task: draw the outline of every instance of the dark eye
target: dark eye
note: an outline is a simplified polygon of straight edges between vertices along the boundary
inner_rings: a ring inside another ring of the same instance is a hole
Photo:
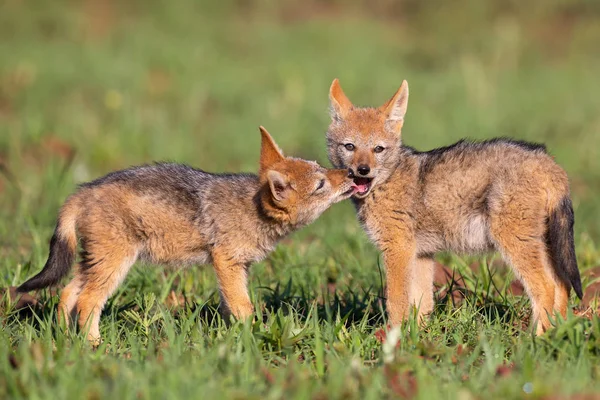
[[[323,178],[319,183],[318,187],[315,190],[315,192],[318,191],[323,188],[325,184],[325,180]]]
[[[374,148],[374,152],[376,153],[380,153],[384,151],[386,149],[382,146],[377,146]]]
[[[355,147],[352,143],[349,143],[345,144],[345,146],[346,150],[351,151],[352,151],[356,148]]]

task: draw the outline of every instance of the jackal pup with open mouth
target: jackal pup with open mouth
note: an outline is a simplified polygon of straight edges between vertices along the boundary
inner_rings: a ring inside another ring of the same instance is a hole
[[[247,275],[250,264],[265,258],[285,235],[316,220],[330,205],[350,197],[356,188],[347,170],[328,170],[313,162],[284,156],[266,130],[260,127],[262,139],[259,175],[245,174],[212,174],[183,165],[162,163],[114,172],[94,181],[81,185],[77,192],[69,197],[60,211],[57,225],[50,243],[49,258],[42,271],[19,287],[21,293],[55,284],[69,272],[74,262],[79,239],[81,246],[81,260],[75,270],[75,277],[63,290],[60,297],[59,314],[66,323],[78,313],[80,328],[88,328],[88,340],[97,344],[100,340],[99,321],[101,312],[108,298],[123,280],[136,260],[141,259],[160,264],[212,264],[216,273],[225,313],[241,319],[253,315],[253,307],[248,294]]]
[[[359,219],[367,233],[383,253],[387,276],[387,310],[391,325],[399,324],[408,316],[411,305],[416,306],[421,317],[433,310],[433,255],[438,252],[478,253],[497,249],[521,280],[532,302],[533,320],[539,334],[551,326],[549,317],[556,312],[566,316],[570,287],[582,298],[582,288],[575,254],[573,232],[574,217],[567,174],[547,153],[544,146],[506,139],[496,139],[480,142],[460,141],[450,146],[421,152],[402,144],[401,133],[408,102],[408,85],[405,80],[393,97],[379,108],[356,107],[347,99],[336,78],[330,88],[331,123],[327,133],[329,159],[336,168],[350,168],[354,175],[357,191],[353,198]]]

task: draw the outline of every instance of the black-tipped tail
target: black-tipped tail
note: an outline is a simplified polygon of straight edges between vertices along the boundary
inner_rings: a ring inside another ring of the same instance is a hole
[[[67,275],[75,259],[75,248],[65,239],[60,237],[58,231],[58,226],[50,242],[50,251],[48,259],[42,271],[27,281],[16,289],[20,292],[26,292],[47,287],[58,283],[63,277]]]
[[[572,286],[579,299],[582,299],[583,295],[581,280],[575,253],[573,225],[574,227],[574,214],[571,201],[569,197],[565,197],[551,214],[549,219],[548,234],[549,249],[555,265],[557,269],[556,273],[560,276],[566,277]]]

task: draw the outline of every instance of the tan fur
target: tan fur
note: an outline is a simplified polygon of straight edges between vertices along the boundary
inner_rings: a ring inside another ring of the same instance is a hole
[[[327,134],[329,158],[337,168],[349,168],[357,175],[355,182],[369,181],[369,192],[356,194],[353,199],[358,217],[366,232],[383,253],[387,276],[387,308],[391,324],[399,324],[407,317],[411,304],[418,307],[421,318],[433,309],[433,265],[430,259],[436,252],[448,250],[463,253],[479,253],[497,249],[509,263],[522,281],[532,301],[534,323],[538,321],[537,334],[551,326],[548,316],[556,312],[566,316],[568,296],[571,284],[549,254],[547,247],[549,217],[569,195],[568,175],[539,146],[506,140],[499,140],[481,143],[459,143],[453,147],[422,153],[401,145],[401,132],[408,101],[408,85],[405,81],[392,98],[379,108],[360,108],[353,106],[335,79],[330,90],[332,121]],[[371,168],[368,175],[359,176],[356,171],[362,163]],[[386,149],[376,153],[375,146],[381,146]]]
[[[124,279],[135,261],[140,258],[154,263],[177,265],[212,263],[216,273],[225,314],[245,319],[254,313],[247,286],[248,270],[251,264],[264,258],[283,236],[312,222],[332,204],[350,197],[354,185],[346,170],[327,170],[314,162],[285,157],[266,130],[261,127],[262,142],[259,177],[247,174],[229,175],[216,175],[174,164],[163,164],[135,168],[117,172],[83,186],[69,198],[61,210],[49,261],[43,271],[21,286],[28,290],[43,287],[68,271],[54,272],[64,266],[64,252],[74,252],[79,237],[82,249],[81,261],[75,269],[75,276],[61,293],[59,308],[60,319],[68,325],[71,317],[79,313],[79,328],[86,330],[92,344],[100,341],[99,319],[105,303]]]
[[[58,312],[59,322],[63,322],[68,327],[70,324],[70,319],[75,318],[75,311],[77,302],[83,283],[82,277],[80,272],[76,272],[75,276],[61,292]],[[74,269],[78,270],[80,266],[77,264]]]
[[[435,265],[433,260],[428,257],[420,257],[415,262],[415,267],[413,271],[412,284],[410,285],[411,291],[409,302],[417,308],[419,316],[422,318],[432,312],[434,307],[433,284],[434,271]]]

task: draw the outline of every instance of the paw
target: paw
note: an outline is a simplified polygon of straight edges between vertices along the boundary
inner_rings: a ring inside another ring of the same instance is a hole
[[[101,338],[99,334],[95,335],[91,334],[88,334],[87,339],[89,343],[93,348],[97,348],[102,342]]]
[[[223,311],[222,313],[224,318],[228,319],[232,316],[238,320],[245,320],[254,317],[254,308],[251,303],[239,304],[241,305],[229,306],[223,303],[222,306]]]

